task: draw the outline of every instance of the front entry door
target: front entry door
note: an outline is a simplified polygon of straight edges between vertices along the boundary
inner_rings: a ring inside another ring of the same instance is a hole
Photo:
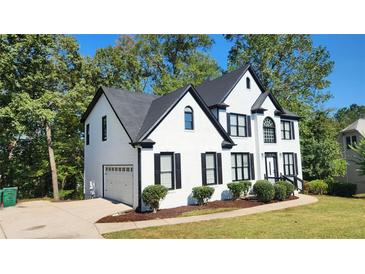
[[[266,172],[267,177],[269,180],[270,181],[274,182],[276,177],[278,177],[277,168],[277,154],[275,153],[265,153]]]

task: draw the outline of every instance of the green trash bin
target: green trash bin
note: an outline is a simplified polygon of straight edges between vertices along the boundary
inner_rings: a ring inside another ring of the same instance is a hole
[[[17,192],[18,188],[16,187],[11,187],[9,188],[4,188],[3,191],[3,206],[6,207],[14,206],[16,205],[17,197]]]

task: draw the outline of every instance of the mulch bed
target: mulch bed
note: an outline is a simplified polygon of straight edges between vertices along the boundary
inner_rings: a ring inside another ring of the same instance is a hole
[[[258,201],[254,198],[249,198],[241,199],[233,201],[229,200],[224,201],[220,200],[216,201],[208,202],[208,204],[203,206],[194,205],[190,205],[160,210],[155,213],[145,212],[142,213],[134,211],[125,212],[120,215],[114,216],[111,215],[104,217],[97,221],[97,223],[107,223],[124,222],[137,221],[158,219],[171,218],[177,217],[186,212],[203,209],[231,208],[249,208],[265,204]],[[299,199],[295,195],[286,200],[292,200]],[[275,200],[270,203],[281,202]]]

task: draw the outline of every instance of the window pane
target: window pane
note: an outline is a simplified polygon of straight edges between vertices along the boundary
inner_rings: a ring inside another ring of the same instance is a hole
[[[243,179],[242,174],[243,169],[240,167],[238,168],[237,169],[237,180],[242,180]]]
[[[238,167],[242,167],[242,154],[238,154],[236,155],[237,159],[237,165]]]
[[[207,169],[211,168],[215,168],[214,163],[214,156],[216,155],[212,154],[206,154],[206,167]]]
[[[244,180],[249,179],[249,168],[247,167],[245,168],[244,169],[244,175],[243,179],[246,179]]]
[[[237,115],[231,114],[230,115],[230,124],[233,125],[237,125]]]
[[[168,171],[172,171],[172,156],[170,155],[160,155],[160,164],[161,162],[160,166],[161,172]]]
[[[190,121],[185,121],[185,129],[192,130],[193,129],[192,122]]]
[[[215,178],[214,173],[215,175],[215,171],[214,169],[210,169],[206,171],[207,184],[214,184],[215,182]]]
[[[356,136],[352,136],[352,145],[355,145],[357,143],[357,139]]]
[[[245,127],[238,127],[238,136],[245,136],[246,134],[246,132]]]
[[[249,166],[248,161],[248,155],[247,154],[243,154],[243,165],[244,167],[248,167]]]
[[[293,164],[293,155],[292,154],[288,154],[289,162],[288,160],[289,164]]]
[[[245,116],[238,116],[238,125],[243,126],[245,126],[246,125],[245,120]]]
[[[161,173],[161,185],[163,185],[168,188],[172,188],[172,173],[168,172],[169,173]]]
[[[232,126],[231,124],[230,131],[231,131],[231,135],[236,136],[237,136],[238,131],[237,133],[237,127],[236,126]]]

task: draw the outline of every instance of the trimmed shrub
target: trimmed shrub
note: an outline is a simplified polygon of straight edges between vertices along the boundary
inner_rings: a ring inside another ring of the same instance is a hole
[[[304,194],[308,194],[309,192],[309,182],[308,181],[304,181],[303,192]]]
[[[237,200],[243,194],[245,186],[244,185],[242,182],[231,182],[233,183],[228,183],[227,186],[230,191],[232,195],[232,199],[235,200]]]
[[[284,201],[286,199],[287,195],[287,189],[285,185],[283,184],[276,184],[274,185],[275,193],[275,199],[280,201]]]
[[[244,196],[247,196],[248,193],[250,188],[252,185],[251,181],[242,181],[242,182],[244,186]]]
[[[278,184],[283,185],[286,189],[286,199],[290,197],[294,192],[294,185],[291,183],[287,181],[279,181],[275,183]]]
[[[211,187],[207,186],[200,186],[198,187],[194,187],[192,190],[192,197],[196,199],[197,200],[199,205],[205,205],[209,200],[213,194],[215,189]]]
[[[333,183],[328,184],[328,193],[329,195],[345,197],[351,197],[355,194],[356,194],[357,189],[357,185],[352,183],[345,183],[335,182],[337,183],[331,182]]]
[[[152,209],[155,214],[158,209],[159,209],[160,201],[166,197],[168,190],[168,188],[162,185],[149,185],[143,190],[142,195],[143,202],[148,205]]]
[[[253,189],[253,190],[258,200],[265,203],[269,202],[274,199],[275,195],[275,190],[273,184],[266,180],[259,180],[254,184]]]
[[[314,194],[319,195],[326,194],[328,189],[328,185],[322,180],[313,180],[308,183],[308,191],[310,194]]]

